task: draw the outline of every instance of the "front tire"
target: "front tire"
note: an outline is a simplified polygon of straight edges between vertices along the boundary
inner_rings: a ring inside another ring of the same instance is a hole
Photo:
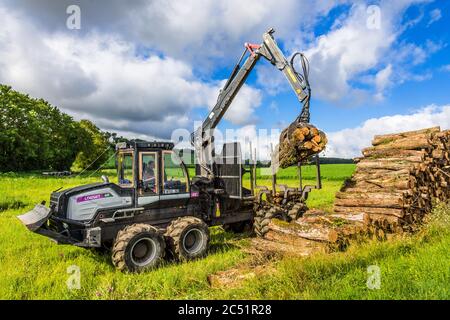
[[[165,251],[165,242],[163,237],[155,227],[145,224],[133,224],[119,231],[118,233],[112,249],[112,261],[116,268],[122,271],[139,272],[156,267],[163,259]]]
[[[166,232],[166,236],[170,252],[175,259],[182,261],[191,260],[202,257],[206,254],[209,244],[209,229],[205,222],[198,218],[192,217],[182,217],[173,221],[168,227]]]

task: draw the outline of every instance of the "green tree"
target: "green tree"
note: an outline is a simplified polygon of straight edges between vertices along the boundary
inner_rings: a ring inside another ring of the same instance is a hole
[[[103,132],[87,119],[77,122],[71,117],[42,99],[34,99],[25,94],[20,93],[5,85],[0,85],[0,171],[18,171],[44,169],[59,170],[68,170],[73,163],[75,169],[82,170],[90,165],[89,169],[95,169],[106,161],[113,152],[113,142],[118,139],[116,133]]]
[[[111,154],[112,146],[108,140],[109,134],[102,131],[89,120],[81,120],[79,123],[80,128],[84,131],[85,137],[80,150],[71,168],[75,171],[80,171],[89,168],[89,170],[96,169],[107,161]]]
[[[88,136],[83,128],[69,116],[63,113],[58,109],[42,99],[34,99],[26,95],[13,90],[8,86],[0,84],[0,171],[16,171],[42,169],[65,170],[69,168],[77,155],[85,146],[85,140]]]

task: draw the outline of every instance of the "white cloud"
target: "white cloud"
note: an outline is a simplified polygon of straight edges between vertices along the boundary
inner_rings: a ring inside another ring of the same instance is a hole
[[[383,53],[387,51],[395,39],[392,23],[392,17],[388,16],[387,10],[382,10],[382,17],[380,20],[380,28],[367,28],[366,24],[368,17],[365,4],[357,4],[352,7],[350,16],[342,23],[342,27],[331,31],[327,34],[319,37],[313,47],[306,51],[307,56],[311,62],[311,82],[314,87],[314,92],[320,97],[330,100],[339,100],[350,96],[351,87],[348,82],[359,73],[373,68],[377,66]]]
[[[250,0],[243,3],[239,0],[220,0],[216,1],[200,0],[172,1],[160,0],[151,2],[134,16],[133,30],[137,38],[141,41],[177,57],[182,57],[202,63],[202,58],[210,59],[220,57],[225,60],[230,60],[234,61],[235,57],[243,47],[243,42],[262,42],[261,34],[270,27],[276,27],[277,38],[287,41],[292,41],[299,37],[298,27],[310,27],[318,17],[327,14],[329,10],[340,2],[328,0],[313,2],[305,0]]]
[[[384,64],[404,48],[404,61],[421,64],[433,49],[431,45],[423,48],[405,43],[394,49],[403,10],[418,0],[381,1],[381,24],[379,29],[367,29],[367,4],[361,1],[354,2],[351,11],[342,13],[327,34],[315,39],[314,31],[315,23],[326,16],[332,8],[349,1],[249,0],[244,5],[239,0],[135,1],[131,4],[113,0],[106,6],[97,2],[80,0],[82,16],[82,28],[78,33],[65,29],[65,7],[71,0],[52,1],[6,0],[0,7],[3,27],[0,31],[0,81],[12,85],[16,89],[47,99],[77,117],[85,117],[95,121],[102,129],[167,138],[174,127],[191,127],[193,108],[213,107],[216,101],[219,85],[209,77],[213,68],[230,64],[240,52],[244,41],[261,42],[261,33],[271,26],[276,28],[276,38],[282,40],[283,48],[288,54],[295,49],[304,50],[309,42],[307,54],[311,61],[311,78],[314,96],[335,101],[340,99],[349,104],[359,103],[368,96],[368,92],[354,87],[353,82],[366,73],[373,90],[381,98],[393,82],[415,76],[398,67],[401,63]],[[225,117],[236,125],[254,124],[257,119],[254,112],[261,104],[263,91],[244,85]],[[257,83],[274,95],[282,88],[289,88],[280,72],[271,66],[264,65],[257,69]]]
[[[367,90],[358,90],[354,84],[365,78],[365,83],[374,83],[374,88],[368,91],[375,91],[376,97],[381,98],[384,94],[379,90],[387,87],[380,88],[380,81],[385,80],[386,84],[390,78],[395,77],[409,69],[412,65],[416,65],[425,61],[429,54],[439,50],[440,46],[431,42],[424,48],[408,43],[397,43],[398,38],[403,30],[400,24],[403,11],[412,4],[421,1],[382,1],[379,6],[380,10],[380,20],[372,27],[368,22],[372,13],[365,3],[357,2],[353,5],[346,19],[342,19],[336,28],[317,38],[314,44],[305,52],[311,63],[310,82],[314,89],[313,93],[322,99],[338,102],[343,102],[347,105],[361,103],[361,99],[368,97]],[[385,65],[391,58],[396,60],[395,65]],[[397,59],[399,55],[407,56],[412,59]]]
[[[429,26],[435,22],[439,21],[442,17],[442,14],[440,9],[436,8],[436,9],[431,10],[429,14],[430,15],[430,19],[427,25],[428,26]]]
[[[15,14],[0,7],[0,13],[7,27],[0,31],[0,82],[12,85],[14,89],[29,93],[33,96],[45,98],[77,118],[87,118],[93,120],[103,129],[134,133],[160,137],[168,137],[174,128],[185,127],[192,128],[193,119],[187,117],[193,108],[212,106],[217,98],[218,88],[212,83],[201,81],[194,76],[192,68],[188,63],[173,58],[154,55],[144,58],[137,55],[138,51],[135,45],[116,36],[94,33],[81,36],[64,33],[48,34],[29,23],[19,14]],[[253,110],[261,104],[261,93],[257,90],[246,85],[236,98],[226,117],[232,123],[240,125],[254,121]]]
[[[290,87],[283,73],[279,71],[276,67],[268,63],[264,63],[257,66],[256,71],[257,80],[258,85],[264,88],[265,93],[272,95],[275,95],[279,93],[289,89]]]
[[[279,137],[281,131],[278,129],[265,130],[267,129],[258,129],[254,124],[242,126],[238,129],[228,129],[222,132],[215,132],[215,145],[217,152],[221,152],[224,142],[239,142],[241,146],[241,151],[244,159],[250,159],[250,144],[252,148],[251,151],[253,159],[254,157],[256,148],[256,158],[259,160],[270,160],[271,148],[275,148],[278,143]]]
[[[334,132],[328,133],[329,144],[324,154],[329,157],[337,157],[350,158],[360,156],[362,149],[371,145],[371,141],[374,135],[401,132],[436,126],[440,126],[443,129],[450,129],[450,105],[438,106],[430,105],[411,114],[387,116],[378,118],[374,118],[367,120],[359,126],[355,128],[349,128]]]
[[[387,87],[391,85],[390,76],[391,78],[392,70],[392,65],[390,64],[378,72],[375,77],[375,83],[377,91],[376,97],[380,100],[384,99],[383,98],[383,92]]]
[[[444,65],[440,68],[443,72],[444,71],[450,72],[450,64],[446,65]]]
[[[238,93],[233,100],[232,103],[223,118],[236,125],[247,125],[253,123],[257,120],[256,116],[254,114],[255,109],[261,105],[262,97],[262,92],[258,89],[253,88],[245,84],[244,84]],[[212,90],[210,96],[208,100],[209,109],[212,109],[216,103],[219,92],[226,82],[226,80],[221,80],[215,88],[215,90]]]
[[[82,25],[80,33],[87,33],[95,29],[102,33],[118,34],[132,42],[139,43],[142,47],[157,51],[175,58],[197,64],[198,69],[210,71],[212,66],[217,64],[226,65],[239,54],[244,42],[262,42],[261,34],[270,27],[275,27],[278,38],[288,42],[300,42],[303,38],[311,36],[311,30],[316,20],[323,17],[334,7],[350,0],[324,0],[312,2],[308,0],[247,0],[244,5],[241,0],[181,0],[136,0],[129,2],[118,0],[109,0],[107,5],[100,1],[78,0],[76,2],[81,7]],[[65,31],[65,8],[74,2],[70,0],[60,0],[56,1],[46,0],[3,0],[4,5],[27,14],[28,19],[32,20],[47,30]]]

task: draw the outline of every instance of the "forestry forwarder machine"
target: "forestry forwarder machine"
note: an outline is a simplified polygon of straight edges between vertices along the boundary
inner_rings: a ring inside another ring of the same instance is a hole
[[[299,187],[295,188],[277,184],[274,164],[272,160],[272,189],[256,185],[256,157],[248,170],[242,161],[241,148],[239,142],[225,143],[220,154],[215,155],[213,130],[217,126],[258,60],[263,57],[283,72],[303,107],[295,122],[309,123],[309,106],[310,90],[307,77],[306,57],[297,52],[288,63],[272,36],[274,29],[263,34],[263,43],[259,45],[245,43],[244,51],[220,93],[216,104],[203,123],[191,136],[197,159],[195,176],[190,179],[186,166],[174,150],[172,142],[148,142],[134,140],[116,144],[118,175],[118,184],[112,183],[107,177],[102,176],[103,182],[80,186],[51,193],[50,206],[46,206],[44,201],[29,212],[18,217],[29,230],[53,239],[56,243],[91,248],[105,248],[111,250],[113,263],[118,269],[137,272],[156,266],[167,255],[178,260],[190,260],[204,255],[207,251],[209,240],[209,226],[221,225],[228,230],[241,233],[249,225],[259,237],[267,233],[269,220],[276,216],[289,221],[300,216],[306,208],[305,200],[312,189],[321,187],[319,162],[317,155],[314,162],[317,168],[316,185],[301,186],[301,164],[298,165]],[[294,69],[294,58],[299,55],[302,59],[303,75]],[[249,172],[251,189],[243,188],[243,175]]]

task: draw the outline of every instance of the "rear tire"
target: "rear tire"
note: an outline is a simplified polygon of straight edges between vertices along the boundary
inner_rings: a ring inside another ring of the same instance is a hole
[[[165,242],[163,237],[155,227],[145,224],[133,224],[119,231],[112,249],[112,261],[115,267],[121,271],[140,272],[157,266],[163,259],[165,251]]]
[[[262,237],[263,238],[269,230],[269,224],[272,218],[276,217],[278,215],[278,211],[276,207],[271,207],[268,209],[263,207],[256,212],[256,216],[254,220],[254,231],[258,237]]]
[[[301,202],[298,202],[293,205],[293,206],[288,212],[288,216],[292,222],[293,219],[294,221],[301,217],[306,210],[306,206],[305,204]]]
[[[188,216],[179,218],[171,222],[167,229],[165,235],[168,243],[168,247],[172,256],[176,259],[182,261],[195,259],[203,256],[206,254],[209,244],[209,229],[205,222],[198,218]]]

